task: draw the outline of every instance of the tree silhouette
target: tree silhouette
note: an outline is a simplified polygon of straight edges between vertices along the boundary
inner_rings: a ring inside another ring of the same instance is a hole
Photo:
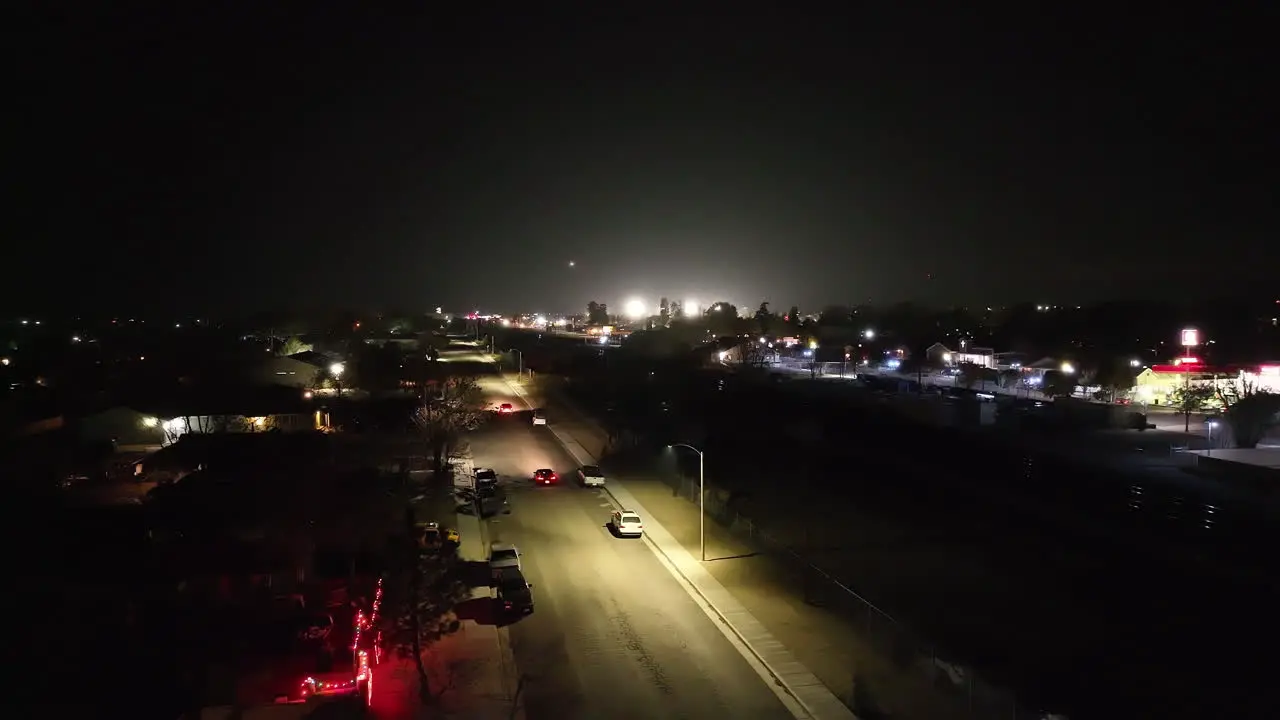
[[[1258,390],[1256,384],[1246,381],[1238,385],[1233,380],[1218,388],[1217,393],[1225,409],[1224,419],[1231,429],[1235,445],[1239,448],[1255,448],[1271,428],[1280,425],[1280,395]]]
[[[739,324],[738,310],[733,304],[721,301],[711,304],[704,314],[708,329],[717,337],[739,334]]]
[[[776,317],[769,311],[769,304],[767,301],[761,303],[754,316],[758,331],[762,335],[768,335],[775,329]]]
[[[1170,396],[1170,405],[1184,414],[1184,431],[1189,432],[1190,428],[1189,418],[1192,413],[1202,410],[1210,399],[1215,396],[1215,389],[1210,386],[1199,384],[1193,385],[1188,383],[1174,389]]]
[[[1075,392],[1076,380],[1072,375],[1054,370],[1044,373],[1041,390],[1048,397],[1069,397]]]
[[[958,383],[963,387],[971,389],[983,379],[983,372],[984,368],[974,363],[965,362],[959,365],[959,374],[957,378]]]
[[[434,469],[437,474],[448,472],[449,462],[464,451],[464,434],[480,426],[487,416],[483,395],[475,379],[471,377],[456,377],[447,379],[440,384],[438,393],[432,392],[425,399],[424,403],[415,413],[413,419],[424,439],[432,456]]]
[[[607,305],[603,303],[599,303],[592,301],[587,304],[587,321],[589,325],[607,325],[609,321],[608,314]]]

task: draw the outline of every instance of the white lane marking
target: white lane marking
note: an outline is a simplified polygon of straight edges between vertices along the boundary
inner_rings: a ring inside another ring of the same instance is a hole
[[[734,648],[793,717],[797,720],[814,720],[804,708],[738,635],[724,623],[722,617],[701,594],[680,572],[646,534],[641,537],[650,551],[726,639]],[[583,465],[593,464],[578,457],[570,445],[552,425],[548,423],[547,427],[563,448],[575,461]],[[623,509],[607,491],[600,493],[600,499],[607,501],[600,506],[619,510]],[[509,383],[504,375],[500,375],[501,379],[526,406],[532,408],[522,391]]]

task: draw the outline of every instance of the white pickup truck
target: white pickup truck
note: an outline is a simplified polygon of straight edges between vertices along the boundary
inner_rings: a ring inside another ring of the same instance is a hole
[[[592,465],[581,466],[578,474],[582,485],[588,487],[603,487],[605,484],[605,478],[603,473],[598,466]]]

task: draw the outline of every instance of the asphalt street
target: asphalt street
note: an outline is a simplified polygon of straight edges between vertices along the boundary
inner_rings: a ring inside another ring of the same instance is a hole
[[[792,718],[791,714],[641,540],[615,538],[606,527],[612,507],[602,491],[583,489],[576,484],[576,464],[544,427],[533,427],[529,411],[496,417],[470,439],[475,465],[494,468],[507,488],[512,512],[489,520],[489,541],[513,542],[523,554],[524,572],[534,587],[535,613],[508,627],[515,660],[523,677],[527,718],[709,718],[713,717]],[[498,377],[480,378],[490,403],[510,402],[517,408],[524,407]],[[563,479],[557,487],[534,487],[530,480],[534,469],[550,467]]]

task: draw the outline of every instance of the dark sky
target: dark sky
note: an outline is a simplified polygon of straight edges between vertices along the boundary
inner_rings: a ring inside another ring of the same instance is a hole
[[[766,12],[767,4],[726,5],[733,13],[517,12],[518,3],[477,3],[496,10],[450,15],[468,3],[430,4],[413,16],[367,9],[379,3],[171,3],[167,9],[107,3],[46,6],[19,24],[9,167],[13,174],[5,304],[212,310],[277,306],[403,306],[556,311],[639,296],[796,305],[913,299],[929,302],[1088,301],[1109,297],[1170,297],[1279,286],[1275,88],[1263,16],[1179,14],[1157,4],[1141,16],[1023,13],[1007,2],[996,15],[905,11],[900,2],[809,5],[810,12]],[[313,6],[304,12],[246,9],[266,5]]]

